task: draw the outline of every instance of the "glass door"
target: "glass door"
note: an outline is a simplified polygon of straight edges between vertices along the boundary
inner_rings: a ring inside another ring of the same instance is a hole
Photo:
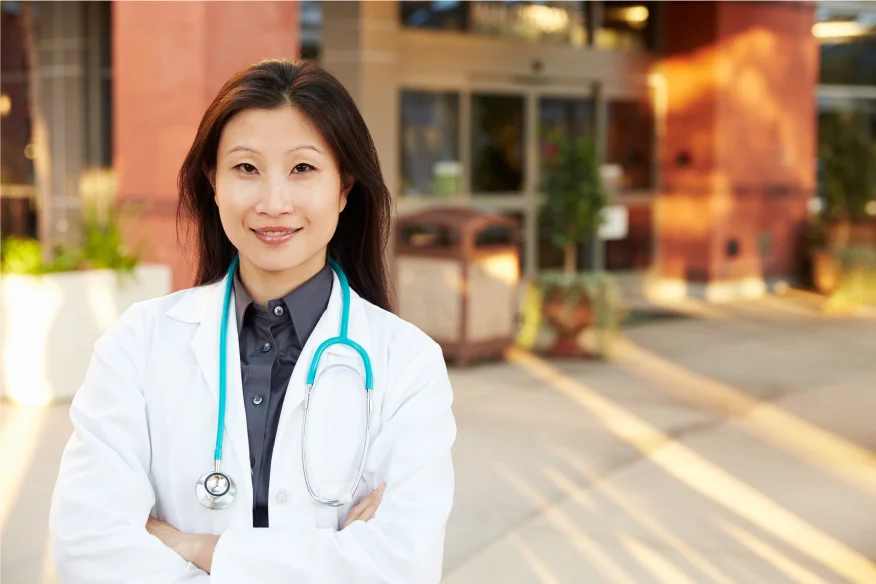
[[[525,191],[526,153],[526,95],[510,93],[488,93],[472,92],[471,97],[471,121],[470,125],[471,147],[471,190],[474,195],[494,196],[499,195],[519,195]]]

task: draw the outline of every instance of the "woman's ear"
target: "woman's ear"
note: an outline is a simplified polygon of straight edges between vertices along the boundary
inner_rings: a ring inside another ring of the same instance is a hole
[[[339,213],[345,209],[350,191],[351,191],[355,183],[355,179],[352,175],[346,174],[343,181],[342,185],[342,189],[340,194],[339,207]]]
[[[216,169],[204,167],[202,170],[204,173],[214,193],[214,201],[217,197],[216,188],[216,181],[215,183],[216,175]]]

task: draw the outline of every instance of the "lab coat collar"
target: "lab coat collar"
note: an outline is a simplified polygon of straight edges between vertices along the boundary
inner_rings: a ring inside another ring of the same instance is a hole
[[[199,325],[190,343],[193,353],[210,391],[218,403],[218,368],[219,362],[218,343],[227,275],[219,282],[192,290],[166,312],[167,316],[179,321]],[[342,302],[341,287],[337,276],[333,271],[333,283],[328,305],[302,350],[290,381],[284,401],[284,411],[292,410],[304,399],[306,392],[306,379],[312,358],[319,346],[327,339],[338,336],[340,329]],[[227,381],[226,416],[228,423],[237,428],[246,428],[245,411],[243,405],[239,349],[234,302],[232,298],[228,324],[227,355]],[[372,355],[369,329],[364,300],[351,289],[350,294],[350,311],[348,332],[350,339],[362,346],[368,354]],[[331,355],[354,366],[364,377],[364,370],[354,349],[335,343],[325,350],[324,356]],[[241,452],[249,452],[245,430],[241,434]]]

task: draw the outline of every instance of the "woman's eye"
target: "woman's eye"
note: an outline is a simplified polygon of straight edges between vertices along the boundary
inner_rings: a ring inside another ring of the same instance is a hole
[[[305,163],[300,163],[293,168],[293,173],[302,173],[310,171],[316,169],[312,165]]]
[[[245,174],[254,174],[257,170],[255,166],[251,164],[247,163],[240,163],[234,167],[240,170]]]

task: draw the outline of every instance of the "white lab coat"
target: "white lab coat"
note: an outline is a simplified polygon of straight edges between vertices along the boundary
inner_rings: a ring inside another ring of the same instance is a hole
[[[417,328],[351,293],[349,336],[370,354],[374,377],[371,441],[362,482],[352,502],[338,509],[316,503],[306,491],[301,464],[301,432],[307,370],[317,346],[340,331],[341,290],[336,275],[329,304],[303,350],[286,392],[273,453],[270,483],[269,529],[252,528],[253,494],[234,309],[229,314],[226,426],[223,469],[237,484],[237,498],[224,510],[207,510],[196,500],[195,485],[200,476],[212,470],[218,406],[218,343],[225,281],[141,303],[128,310],[97,343],[84,383],[70,406],[74,432],[64,452],[51,506],[50,528],[55,568],[64,583],[273,583],[439,583],[446,524],[452,505],[454,481],[451,453],[457,430],[451,409],[452,393],[440,347]],[[308,421],[308,468],[312,484],[328,497],[352,487],[364,432],[363,366],[354,350],[335,344],[324,353]],[[187,562],[144,529],[150,513],[184,532],[220,534],[209,575]],[[348,510],[384,480],[388,485],[375,519],[342,529]]]

